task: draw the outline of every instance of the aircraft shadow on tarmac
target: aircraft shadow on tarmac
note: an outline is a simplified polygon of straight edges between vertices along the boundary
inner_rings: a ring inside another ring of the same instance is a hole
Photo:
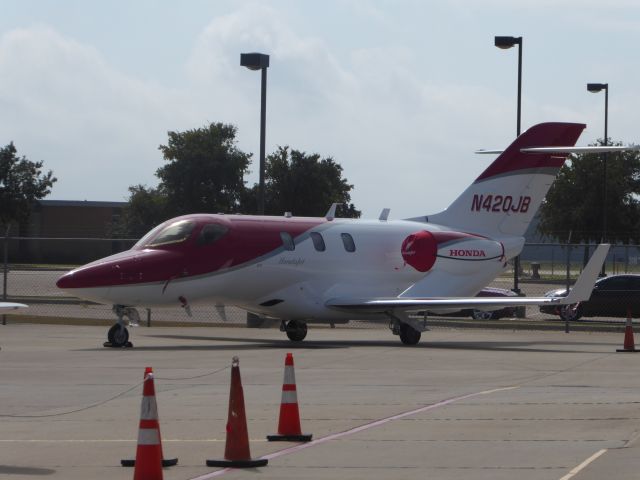
[[[0,475],[20,475],[43,476],[55,474],[56,470],[46,468],[28,467],[16,466],[0,465]]]
[[[287,339],[252,339],[233,337],[209,336],[171,335],[144,335],[148,338],[171,339],[186,341],[194,341],[229,342],[229,344],[222,344],[208,345],[204,344],[184,345],[134,346],[133,350],[150,351],[229,350],[252,350],[264,348],[306,350],[323,349],[338,349],[354,347],[393,347],[401,351],[405,349],[434,349],[516,352],[563,353],[595,353],[602,350],[579,349],[579,350],[561,348],[565,346],[601,346],[609,344],[601,342],[567,342],[533,341],[529,342],[499,341],[455,341],[423,342],[410,347],[402,346],[395,338],[387,341],[377,340],[308,340],[298,343],[294,343]],[[94,349],[83,350],[106,350],[101,347]]]

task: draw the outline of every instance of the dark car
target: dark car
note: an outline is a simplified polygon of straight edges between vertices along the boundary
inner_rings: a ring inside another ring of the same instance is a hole
[[[498,319],[506,317],[516,317],[516,307],[509,306],[493,310],[466,309],[456,312],[448,313],[444,315],[437,314],[437,316],[460,317],[471,317],[477,320],[481,320]],[[480,297],[506,297],[517,296],[517,294],[509,290],[491,287],[485,287],[475,296]]]
[[[596,281],[591,295],[588,301],[582,302],[577,304],[561,306],[553,306],[545,305],[540,307],[540,312],[558,315],[564,320],[577,320],[583,317],[625,317],[630,313],[632,317],[640,317],[640,275],[625,274],[621,275],[614,275],[602,278]],[[559,297],[567,295],[567,289],[557,289],[545,293],[546,297]]]

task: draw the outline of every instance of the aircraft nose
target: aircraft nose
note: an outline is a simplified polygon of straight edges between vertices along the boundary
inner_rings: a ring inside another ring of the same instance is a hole
[[[147,251],[128,251],[113,255],[73,270],[60,277],[56,283],[57,287],[64,290],[100,288],[161,281],[165,281],[178,271],[182,257],[179,252],[173,252],[158,250],[151,250]]]
[[[57,287],[64,290],[86,288],[101,286],[108,282],[113,275],[114,266],[108,263],[97,265],[89,265],[72,270],[68,272],[59,278],[56,283]]]

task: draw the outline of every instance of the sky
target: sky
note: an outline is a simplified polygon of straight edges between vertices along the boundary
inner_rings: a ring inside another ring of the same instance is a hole
[[[352,200],[365,218],[376,218],[384,207],[391,208],[391,219],[436,213],[446,208],[491,162],[491,156],[473,154],[479,148],[504,148],[516,137],[517,49],[503,50],[494,47],[494,35],[523,36],[522,130],[543,121],[568,121],[588,124],[577,144],[589,144],[604,136],[604,93],[587,93],[587,82],[609,83],[609,137],[626,143],[640,143],[640,3],[636,0],[432,0],[326,0],[322,1],[158,0],[0,0],[0,147],[14,141],[19,155],[44,164],[58,178],[48,199],[67,200],[127,201],[129,185],[157,186],[156,170],[165,163],[157,146],[167,143],[167,132],[199,128],[217,121],[237,126],[237,148],[254,154],[247,184],[256,183],[259,157],[260,74],[239,66],[240,52],[260,52],[270,55],[267,94],[266,153],[281,145],[335,159],[343,168],[343,176],[353,185]]]

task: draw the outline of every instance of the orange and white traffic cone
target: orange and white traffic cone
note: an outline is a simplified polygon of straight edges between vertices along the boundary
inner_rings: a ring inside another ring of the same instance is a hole
[[[636,352],[640,351],[640,350],[636,350],[634,340],[634,336],[632,324],[632,318],[630,310],[628,308],[627,314],[627,318],[625,327],[625,331],[624,344],[623,349],[617,349],[616,352]]]
[[[226,428],[226,439],[224,460],[206,460],[206,465],[212,467],[225,467],[248,468],[262,466],[268,464],[268,459],[251,459],[248,434],[243,391],[240,374],[238,357],[234,356],[232,360],[230,396],[229,402],[228,417]]]
[[[278,426],[278,434],[274,435],[267,435],[268,441],[296,441],[307,442],[312,440],[312,434],[302,434],[301,429],[295,377],[293,357],[292,353],[287,353],[285,360],[285,367],[281,403]]]
[[[143,389],[143,394],[136,455],[134,475],[134,480],[163,480],[162,465],[162,456],[157,411],[157,407],[155,399],[155,392],[152,373],[148,373],[145,377]]]
[[[162,466],[165,467],[175,466],[178,462],[178,458],[168,459],[164,458],[163,453],[159,424],[159,420],[157,412],[157,403],[155,397],[155,393],[153,373],[152,367],[145,367],[144,377],[143,398],[143,403],[146,393],[144,393],[147,383],[147,377],[150,376],[150,380],[152,395],[150,402],[152,402],[155,410],[158,429],[158,439],[160,446],[160,450],[162,461]],[[125,467],[131,467],[135,466],[136,460],[121,460],[121,465]]]

